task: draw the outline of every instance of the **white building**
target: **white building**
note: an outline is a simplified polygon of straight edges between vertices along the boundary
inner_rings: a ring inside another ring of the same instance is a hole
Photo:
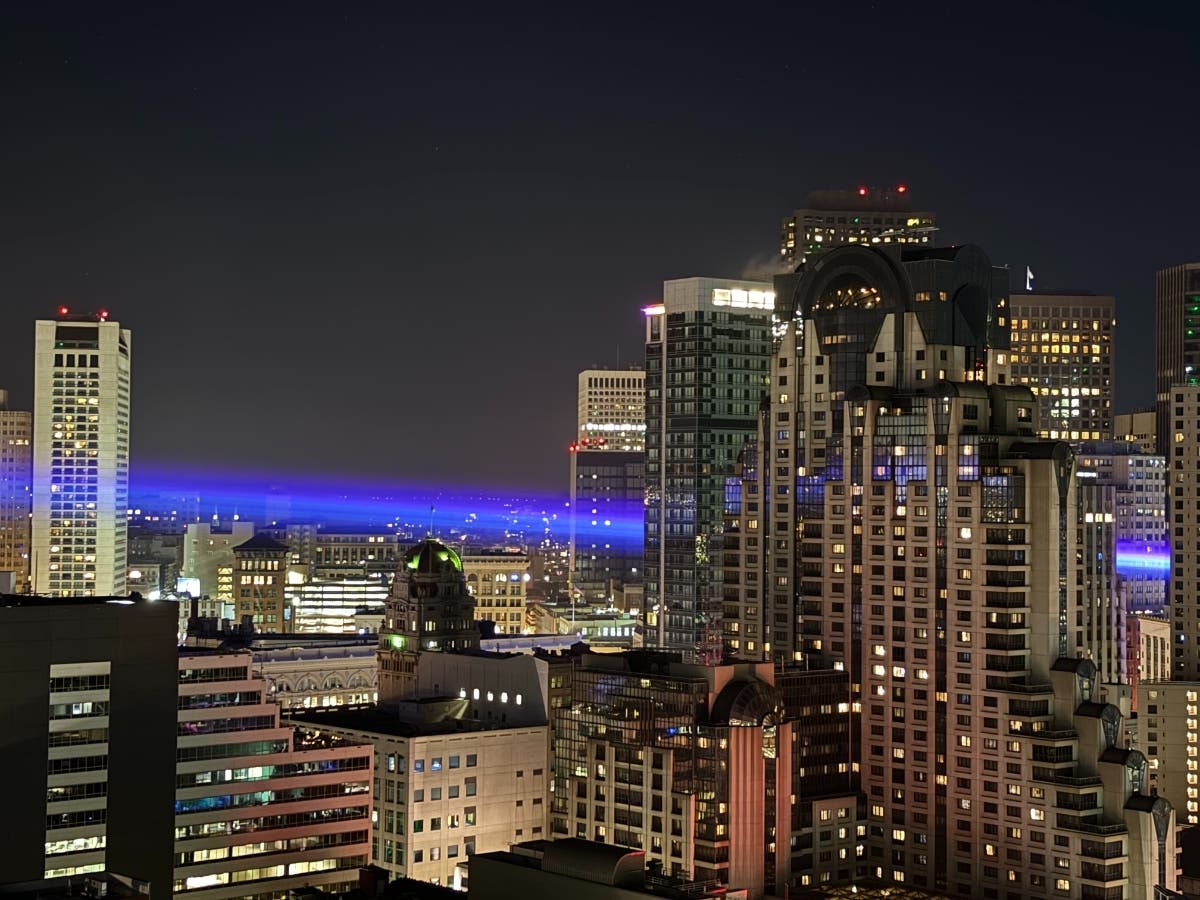
[[[33,458],[34,465],[31,555],[34,593],[50,596],[118,596],[126,594],[130,405],[130,331],[107,319],[107,313],[72,316],[64,306],[57,320],[38,320],[36,327]]]
[[[461,889],[466,887],[466,859],[476,853],[507,849],[512,842],[546,837],[549,790],[546,725],[491,729],[451,716],[436,722],[414,723],[379,709],[364,710],[333,710],[311,715],[302,722],[315,736],[373,743],[380,790],[374,801],[371,863],[386,869],[393,878],[405,877]],[[450,707],[460,713],[463,701],[455,699],[419,702],[434,718]]]
[[[384,578],[361,579],[317,580],[299,584],[288,584],[284,591],[292,608],[294,631],[298,633],[357,634],[364,628],[373,632],[378,631],[382,623],[390,586]]]
[[[645,446],[645,372],[640,369],[587,369],[578,374],[578,428],[576,440],[579,448],[593,450],[643,451]]]

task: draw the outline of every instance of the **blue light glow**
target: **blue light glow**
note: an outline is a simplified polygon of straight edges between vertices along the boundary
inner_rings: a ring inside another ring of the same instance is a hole
[[[1116,570],[1119,575],[1132,576],[1158,575],[1164,578],[1168,577],[1171,567],[1170,545],[1164,541],[1141,541],[1123,540],[1116,543]]]

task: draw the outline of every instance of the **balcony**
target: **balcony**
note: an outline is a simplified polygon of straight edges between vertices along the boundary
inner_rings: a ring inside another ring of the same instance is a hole
[[[1094,818],[1085,818],[1062,813],[1056,815],[1056,824],[1058,828],[1091,834],[1104,835],[1123,834],[1127,833],[1127,827],[1122,823],[1104,825],[1099,822]]]
[[[1124,867],[1122,863],[1102,864],[1083,862],[1081,866],[1081,876],[1086,880],[1101,882],[1110,882],[1125,878],[1123,871]]]
[[[1080,851],[1081,855],[1088,858],[1105,860],[1126,857],[1124,841],[1100,842],[1082,839]]]

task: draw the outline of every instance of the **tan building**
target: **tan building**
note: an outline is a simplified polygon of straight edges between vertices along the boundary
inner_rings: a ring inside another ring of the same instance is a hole
[[[251,653],[184,653],[179,658],[179,711],[176,788],[174,896],[210,900],[279,897],[304,886],[339,892],[358,886],[358,869],[368,861],[372,806],[373,751],[369,745],[342,738],[298,737],[294,727],[280,718],[280,706],[268,696],[266,679],[253,674]]]
[[[234,561],[233,548],[255,536],[255,526],[252,522],[234,521],[228,530],[221,530],[208,523],[192,523],[187,525],[184,539],[181,578],[198,581],[198,596],[227,601],[234,600],[232,574]]]
[[[549,798],[546,725],[505,728],[487,727],[459,717],[465,702],[457,698],[437,701],[430,699],[419,704],[424,721],[403,720],[394,713],[377,710],[332,710],[307,717],[302,724],[320,737],[334,737],[373,744],[380,787],[373,810],[371,861],[396,878],[405,877],[456,888],[465,888],[467,858],[477,853],[507,849],[511,842],[544,837]]]
[[[1172,678],[1181,681],[1200,681],[1200,385],[1174,386],[1168,396],[1169,402],[1165,408],[1169,430],[1166,454],[1168,490],[1167,503],[1167,525],[1171,539],[1172,565],[1168,593],[1173,633],[1172,643],[1174,658]]]
[[[530,579],[529,569],[530,559],[528,553],[512,550],[498,549],[465,551],[461,558],[468,590],[475,601],[474,617],[476,621],[491,621],[495,623],[497,634],[519,634],[525,632],[526,589]]]
[[[11,573],[12,586],[7,589],[15,593],[25,593],[28,589],[30,566],[30,520],[32,473],[32,414],[27,411],[9,410],[7,402],[7,391],[0,390],[0,578],[5,573]]]
[[[233,548],[234,562],[233,570],[235,614],[240,621],[251,615],[255,630],[266,632],[285,633],[293,630],[291,611],[286,592],[286,577],[289,553],[287,545],[264,534],[259,534]]]
[[[1111,296],[1049,291],[1015,292],[1009,298],[1011,333],[1011,383],[1028,386],[1038,400],[1037,433],[1040,437],[1073,441],[1112,439],[1114,421],[1112,405],[1115,387],[1115,299]]]
[[[1156,682],[1169,681],[1171,677],[1172,662],[1171,657],[1171,627],[1168,618],[1141,614],[1136,616],[1140,633],[1139,645],[1140,647],[1139,680],[1143,682]]]
[[[1156,410],[1153,406],[1143,409],[1137,409],[1129,413],[1121,413],[1114,416],[1114,435],[1116,439],[1136,444],[1141,453],[1151,455],[1156,454]]]
[[[1139,686],[1138,739],[1149,761],[1150,785],[1176,807],[1179,824],[1184,825],[1200,825],[1200,682],[1147,682]]]

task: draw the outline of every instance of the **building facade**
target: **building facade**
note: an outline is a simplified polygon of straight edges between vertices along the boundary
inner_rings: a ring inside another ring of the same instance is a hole
[[[131,333],[106,317],[107,313],[74,316],[63,307],[57,320],[39,320],[36,324],[33,455],[34,461],[31,564],[34,593],[51,596],[118,596],[126,594],[130,410]]]
[[[231,522],[229,530],[221,530],[208,523],[191,523],[187,525],[184,538],[181,576],[196,583],[197,597],[207,597],[217,600],[230,601],[234,599],[232,574],[234,562],[233,547],[252,538],[255,533],[254,523],[243,521]]]
[[[1157,455],[1156,425],[1157,411],[1154,406],[1125,413],[1119,413],[1114,418],[1114,435],[1117,440],[1135,444],[1144,455]]]
[[[645,478],[645,450],[631,452],[584,449],[574,444],[570,447],[571,561],[571,588],[588,600],[610,599],[616,589],[641,584],[643,578]]]
[[[1114,426],[1113,401],[1115,381],[1115,298],[1083,293],[1033,291],[1013,293],[1009,299],[1011,335],[1011,371],[1013,384],[1028,385],[1038,401],[1038,436],[1074,442],[1112,439]]]
[[[1156,416],[1157,453],[1166,456],[1171,455],[1171,436],[1177,431],[1171,427],[1174,419],[1171,410],[1174,404],[1171,395],[1175,386],[1200,386],[1200,263],[1187,263],[1159,270],[1156,274],[1155,292]]]
[[[731,473],[745,441],[755,435],[759,405],[769,368],[774,292],[769,284],[690,277],[664,283],[663,303],[646,308],[646,386],[645,607],[656,631],[658,645],[711,661],[720,657],[720,569],[724,479]]]
[[[268,695],[266,679],[252,673],[252,654],[184,651],[178,658],[178,742],[176,760],[174,896],[210,900],[275,900],[300,887],[314,887],[337,892],[358,886],[358,869],[368,861],[372,806],[373,748],[358,741],[297,736],[294,728],[280,719],[280,707]]]
[[[1144,682],[1139,688],[1138,739],[1149,761],[1149,785],[1175,807],[1180,825],[1200,825],[1200,682]]]
[[[12,584],[8,592],[24,593],[28,590],[30,557],[30,519],[32,476],[32,413],[8,408],[7,391],[0,390],[0,573],[10,573]]]
[[[115,871],[148,883],[154,896],[167,896],[171,885],[171,799],[174,789],[176,614],[173,604],[110,598],[7,597],[0,602],[0,672],[5,686],[4,739],[0,744],[0,761],[12,775],[5,789],[6,809],[12,823],[0,856],[0,884]]]
[[[908,186],[899,185],[893,187],[875,188],[864,186],[848,190],[823,190],[809,193],[805,208],[798,209],[782,221],[780,254],[785,267],[792,269],[823,251],[847,244],[877,245],[881,244],[930,245],[937,230],[934,212],[913,210]]]
[[[993,268],[980,249],[969,246],[933,250],[845,247],[822,254],[797,274],[776,279],[778,331],[771,391],[754,453],[743,457],[741,481],[731,483],[727,501],[739,551],[726,560],[725,647],[731,655],[848,672],[852,704],[859,704],[862,787],[867,796],[868,874],[888,882],[960,896],[1144,896],[1161,879],[1158,860],[1172,855],[1171,839],[1155,827],[1174,813],[1147,795],[1142,760],[1124,745],[1119,706],[1129,686],[1102,684],[1120,678],[1127,661],[1120,635],[1111,559],[1114,501],[1080,473],[1068,443],[1038,440],[1035,396],[1010,378],[1007,271]]]
[[[235,614],[240,621],[250,616],[255,629],[260,631],[285,633],[293,631],[292,609],[288,601],[286,580],[289,552],[287,545],[264,534],[258,534],[232,548],[233,557],[234,599]]]
[[[587,369],[578,374],[578,424],[575,442],[580,448],[628,452],[639,452],[645,449],[645,372],[639,368],[624,369]]]
[[[292,611],[293,629],[296,633],[357,634],[364,628],[374,633],[380,629],[390,589],[385,575],[371,579],[313,580],[298,584],[286,584],[285,592]]]
[[[1171,544],[1171,565],[1168,597],[1173,634],[1174,661],[1173,680],[1200,681],[1200,385],[1175,385],[1166,396],[1170,402],[1164,411],[1170,414],[1166,422],[1168,443],[1166,454],[1167,477],[1170,487],[1166,512]]]
[[[474,600],[474,618],[478,621],[490,621],[496,624],[496,634],[519,634],[525,631],[526,588],[530,580],[528,554],[520,550],[500,549],[491,550],[477,549],[462,553],[461,560],[467,588]]]

